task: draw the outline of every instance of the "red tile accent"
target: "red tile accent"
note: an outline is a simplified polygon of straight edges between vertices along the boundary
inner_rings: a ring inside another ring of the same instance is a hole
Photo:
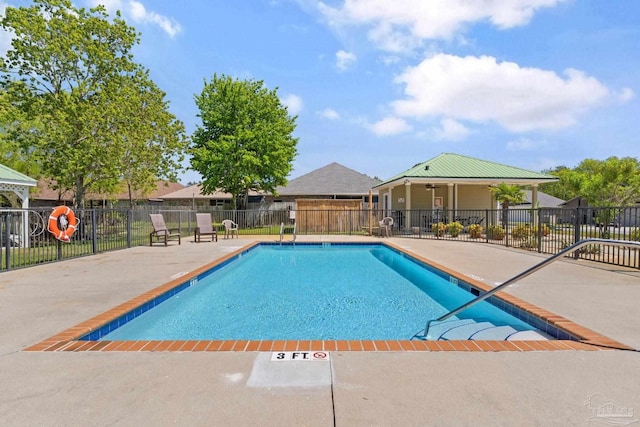
[[[332,341],[324,341],[324,351],[336,351],[337,349],[337,345],[336,341],[330,340]]]
[[[349,342],[344,340],[340,340],[338,341],[337,342],[337,350],[340,351],[350,351]]]
[[[245,349],[245,351],[253,352],[254,351],[258,351],[259,345],[260,345],[260,341],[250,341]]]

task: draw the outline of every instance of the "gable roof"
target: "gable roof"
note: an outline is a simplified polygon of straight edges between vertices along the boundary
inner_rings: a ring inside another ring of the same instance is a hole
[[[0,183],[9,184],[17,184],[19,185],[35,187],[38,181],[30,177],[12,169],[4,165],[0,164]]]
[[[369,191],[380,183],[380,180],[373,178],[334,162],[294,179],[293,179],[285,186],[281,186],[276,189],[279,196],[313,196],[342,195],[347,196],[364,195],[368,195]],[[377,190],[373,190],[373,193],[377,194]]]
[[[452,153],[443,153],[433,158],[415,165],[411,168],[379,184],[378,187],[397,181],[412,178],[427,182],[467,182],[482,183],[517,182],[522,184],[552,182],[557,181],[557,177],[506,165]]]

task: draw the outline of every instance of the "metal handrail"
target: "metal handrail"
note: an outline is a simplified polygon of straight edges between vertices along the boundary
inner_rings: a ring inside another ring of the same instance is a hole
[[[582,247],[591,244],[601,244],[622,247],[640,249],[640,242],[619,240],[612,240],[596,238],[590,238],[575,243],[569,246],[558,253],[550,257],[508,280],[500,285],[438,318],[429,320],[425,326],[424,337],[426,339],[430,327],[433,322],[441,322],[461,312],[478,303],[483,301],[504,288],[526,277],[570,252],[577,250]]]

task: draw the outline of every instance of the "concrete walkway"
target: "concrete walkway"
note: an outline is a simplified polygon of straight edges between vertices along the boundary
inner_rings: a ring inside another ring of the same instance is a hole
[[[475,353],[453,352],[332,352],[331,361],[310,367],[308,362],[289,362],[270,369],[269,353],[251,352],[160,353],[25,352],[21,350],[251,242],[244,238],[195,244],[187,239],[181,245],[140,247],[0,274],[0,426],[188,426],[328,426],[533,425],[556,426],[605,424],[613,419],[607,408],[626,410],[628,422],[640,418],[640,353],[630,351],[584,351]],[[640,272],[585,262],[559,261],[528,277],[508,292],[628,345],[640,349]],[[392,238],[393,243],[490,285],[501,282],[541,261],[544,256],[478,243]],[[322,241],[346,239],[325,235]],[[319,240],[301,236],[299,240]]]

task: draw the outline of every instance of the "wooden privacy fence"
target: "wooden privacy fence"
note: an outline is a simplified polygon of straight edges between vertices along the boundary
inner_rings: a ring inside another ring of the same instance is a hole
[[[362,202],[359,200],[330,200],[310,199],[308,200],[296,200],[297,210],[295,213],[295,220],[297,233],[304,234],[353,234],[362,230],[368,223],[366,212],[362,210]]]

